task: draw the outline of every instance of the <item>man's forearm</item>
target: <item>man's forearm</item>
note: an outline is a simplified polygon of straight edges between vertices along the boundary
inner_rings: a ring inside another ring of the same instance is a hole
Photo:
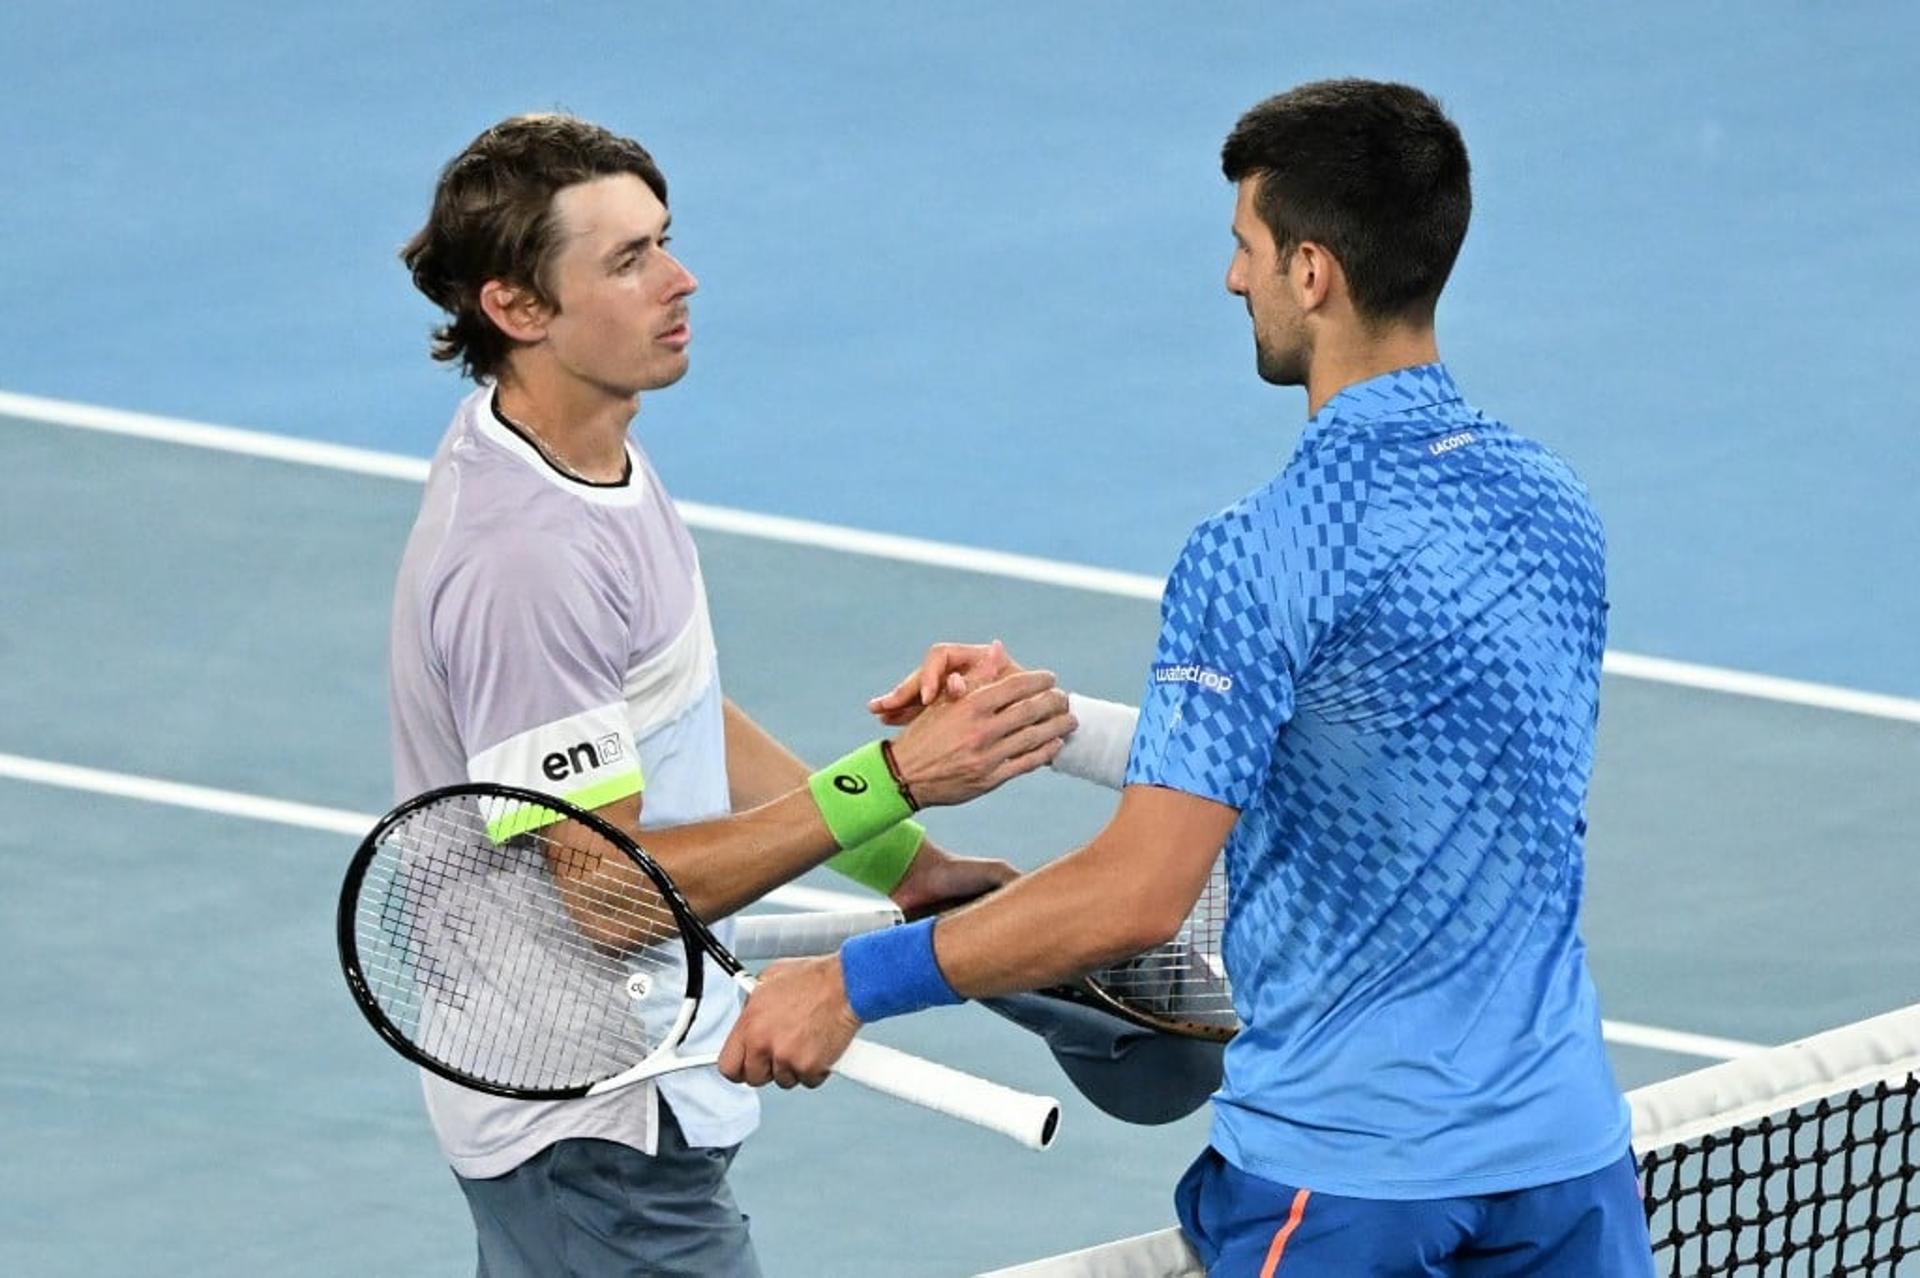
[[[933,933],[940,969],[955,990],[969,997],[984,997],[1055,984],[1158,945],[1176,933],[1200,893],[1238,814],[1230,807],[1155,787],[1137,786],[1126,790],[1113,820],[1085,846],[1008,885],[986,901],[941,920]]]
[[[806,765],[729,701],[724,713],[731,815],[691,824],[646,830],[640,837],[645,848],[666,871],[699,916],[711,921],[731,914],[843,851],[810,785],[810,773]],[[601,811],[620,828],[636,829],[641,818],[641,795]]]
[[[730,797],[735,811],[758,805],[807,783],[810,773],[807,765],[730,700],[724,704]],[[897,887],[924,844],[924,830],[910,820],[874,842],[828,859],[827,865],[836,872],[876,892],[890,893]]]
[[[787,795],[743,813],[683,826],[641,830],[641,796],[636,794],[596,809],[597,814],[617,829],[631,833],[666,872],[699,917],[710,921],[727,916],[832,855],[838,847],[805,783]],[[656,942],[664,937],[661,909],[651,884],[637,867],[584,826],[566,821],[549,829],[546,845],[561,898],[583,932],[597,943],[625,951]]]
[[[897,830],[918,831],[903,820],[915,805],[963,803],[1051,760],[1073,723],[1048,671],[1014,674],[930,708],[891,741],[863,746],[816,775],[730,702],[724,709],[730,794],[746,809],[724,819],[650,832],[646,842],[703,917],[722,917],[843,850],[856,854],[874,848],[912,860],[919,839],[903,849],[884,846]],[[889,884],[897,884],[908,864],[895,858]]]
[[[643,837],[644,845],[675,882],[699,916],[709,921],[728,916],[830,858],[840,850],[809,790],[803,768],[796,785],[778,797],[722,819],[649,831]]]
[[[731,701],[724,702],[725,745],[730,799],[735,811],[743,811],[771,801],[806,783],[810,771],[806,764]]]
[[[1067,982],[1097,968],[1152,947],[1171,935],[1179,920],[1163,927],[1164,904],[1123,890],[1103,866],[1099,848],[1092,843],[1014,881],[981,904],[942,918],[935,930],[935,952],[941,971],[955,991],[969,998],[991,997]]]

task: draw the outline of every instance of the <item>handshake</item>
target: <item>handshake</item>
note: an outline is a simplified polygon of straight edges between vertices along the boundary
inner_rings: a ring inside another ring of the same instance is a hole
[[[915,806],[965,803],[1024,773],[1049,765],[1056,771],[1116,791],[1122,788],[1138,712],[1133,706],[1063,692],[1051,672],[1025,669],[996,641],[986,644],[939,643],[932,646],[919,666],[867,706],[885,726],[905,728],[888,746],[902,789]],[[1005,861],[956,857],[929,846],[889,895],[910,914],[967,899],[1003,885],[1017,875]]]
[[[869,701],[868,707],[885,725],[905,728],[888,748],[897,780],[915,807],[961,804],[1053,761],[1077,723],[1052,672],[1025,669],[1013,660],[999,641],[984,645],[936,643],[919,666],[889,691]]]

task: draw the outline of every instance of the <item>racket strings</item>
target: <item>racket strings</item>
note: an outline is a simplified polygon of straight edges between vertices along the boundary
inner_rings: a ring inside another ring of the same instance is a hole
[[[1187,920],[1173,939],[1141,954],[1093,972],[1090,979],[1115,1001],[1149,1015],[1231,1027],[1238,1024],[1222,951],[1228,904],[1224,862],[1216,865]]]
[[[571,842],[536,834],[527,835],[555,867],[562,898],[577,919],[590,918],[600,937],[587,933],[589,939],[617,950],[637,949],[677,937],[680,931],[678,920],[647,876],[629,858],[617,851],[603,852]],[[571,830],[584,832],[587,838],[600,842],[597,835],[569,822]]]
[[[496,1086],[529,1090],[575,1089],[619,1072],[657,1050],[673,1028],[685,991],[685,951],[677,919],[640,867],[585,826],[569,823],[562,838],[535,830],[498,843],[488,834],[487,815],[470,795],[419,808],[385,833],[361,882],[356,908],[356,948],[369,993],[412,1046],[457,1072]],[[603,943],[612,934],[633,941],[621,949]],[[587,891],[571,891],[575,878],[587,878]]]
[[[487,1002],[475,1008],[461,996],[442,1005],[443,1009],[477,1014],[442,1017],[434,1045],[453,1064],[492,1081],[537,1085],[561,1083],[580,1047],[603,1047],[611,1059],[632,1059],[633,1051],[645,1049],[619,1020],[588,1014],[594,1003],[574,996],[580,990],[626,975],[626,966],[610,967],[605,951],[585,937],[548,891],[528,892],[528,871],[542,868],[531,856],[516,861],[507,845],[496,847],[475,837],[477,821],[450,822],[438,814],[419,822],[404,851],[409,869],[425,869],[414,881],[422,899],[446,904],[435,921],[432,909],[420,916],[439,925],[438,936],[428,930],[423,951],[430,961],[440,955],[465,957],[470,978],[453,986],[456,997],[470,987]],[[523,836],[519,843],[545,856],[573,854],[540,836]],[[523,1012],[510,1052],[500,1013]],[[455,862],[441,854],[449,844],[460,854]]]

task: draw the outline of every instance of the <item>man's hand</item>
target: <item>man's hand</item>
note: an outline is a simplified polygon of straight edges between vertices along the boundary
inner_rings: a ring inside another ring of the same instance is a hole
[[[890,894],[890,898],[906,915],[913,916],[935,912],[943,906],[961,904],[1003,885],[1019,875],[1015,867],[1003,860],[954,856],[927,841],[919,850],[904,876]]]
[[[765,970],[720,1053],[718,1068],[727,1079],[757,1087],[772,1082],[784,1089],[795,1086],[818,1087],[844,1052],[860,1026],[846,998],[838,954],[777,962]]]
[[[927,806],[963,803],[988,792],[1010,779],[1048,764],[1060,750],[1063,739],[1078,726],[1068,711],[1067,695],[1055,687],[1055,677],[1048,671],[1020,671],[960,691],[924,708],[891,744],[893,761],[917,804]]]
[[[869,700],[869,710],[890,727],[910,723],[943,695],[960,696],[973,688],[1025,669],[1012,659],[999,639],[987,645],[944,643],[932,645],[920,666],[903,678],[891,691]]]

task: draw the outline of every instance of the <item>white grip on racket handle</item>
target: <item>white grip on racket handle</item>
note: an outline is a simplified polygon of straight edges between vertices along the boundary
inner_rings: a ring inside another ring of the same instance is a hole
[[[833,1068],[833,1072],[872,1089],[1002,1134],[1038,1151],[1049,1147],[1057,1134],[1060,1112],[1057,1099],[1022,1092],[877,1043],[855,1039]]]
[[[904,916],[893,905],[877,905],[864,910],[743,915],[735,920],[734,940],[730,948],[742,962],[755,963],[781,958],[825,954],[837,950],[842,942],[855,935],[899,924]]]

